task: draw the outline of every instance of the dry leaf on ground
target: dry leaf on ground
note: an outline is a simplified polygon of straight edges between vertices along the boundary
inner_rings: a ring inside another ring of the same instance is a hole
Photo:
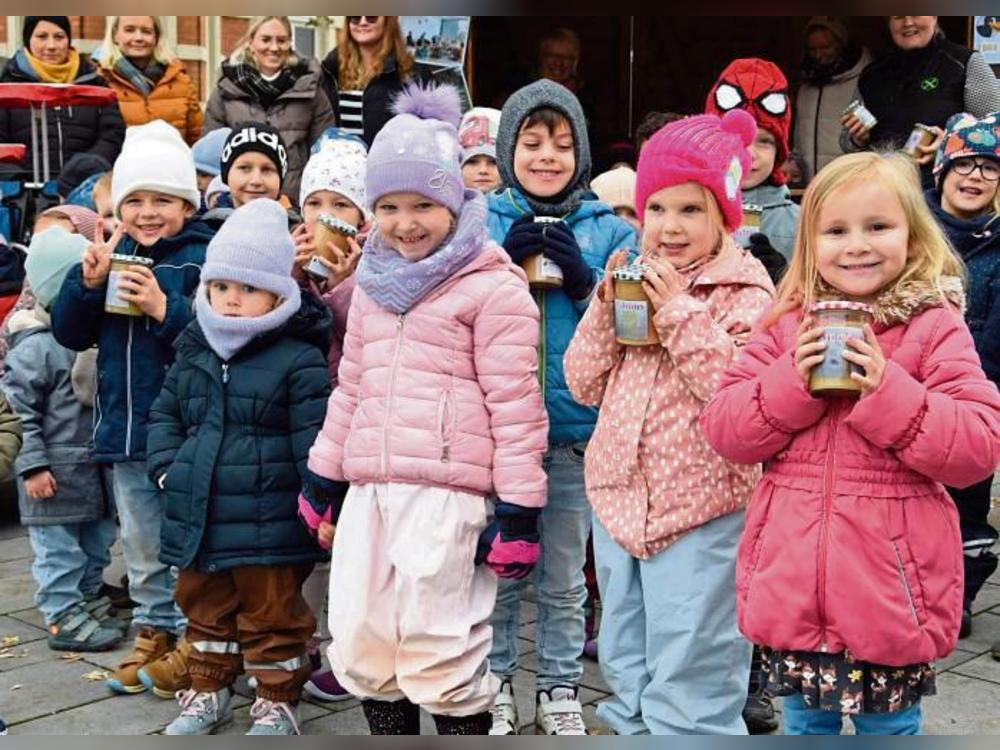
[[[90,681],[101,681],[105,680],[110,676],[107,671],[99,670],[95,670],[85,674],[81,678]]]

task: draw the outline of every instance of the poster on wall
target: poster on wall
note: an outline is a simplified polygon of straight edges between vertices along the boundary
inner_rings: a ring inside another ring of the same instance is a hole
[[[974,16],[973,49],[978,50],[990,65],[1000,65],[1000,16]]]
[[[400,24],[407,49],[417,62],[428,67],[435,81],[452,85],[459,89],[464,112],[472,106],[464,69],[471,17],[467,16],[399,16]]]

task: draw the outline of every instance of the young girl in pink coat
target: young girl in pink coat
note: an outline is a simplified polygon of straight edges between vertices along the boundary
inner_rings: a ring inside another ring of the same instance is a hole
[[[527,576],[538,556],[537,516],[548,491],[541,461],[547,445],[547,419],[537,378],[538,315],[523,273],[487,235],[485,198],[463,186],[456,126],[461,118],[457,92],[447,87],[429,90],[411,88],[398,100],[397,114],[374,139],[368,159],[365,189],[376,220],[359,265],[336,390],[308,462],[315,479],[307,483],[300,501],[301,516],[323,538],[333,537],[329,607],[331,636],[330,663],[340,683],[361,699],[372,734],[419,734],[419,705],[433,715],[439,734],[486,734],[491,724],[489,709],[499,686],[488,662],[497,576]]]
[[[708,447],[697,426],[698,415],[774,294],[765,268],[729,236],[742,219],[740,180],[750,161],[747,149],[757,128],[746,112],[733,111],[721,119],[713,115],[692,117],[667,125],[645,144],[638,166],[636,203],[643,221],[642,260],[646,267],[644,287],[654,307],[655,345],[624,346],[616,342],[611,271],[625,260],[623,252],[611,257],[605,278],[580,324],[565,357],[566,381],[578,402],[601,407],[585,460],[586,493],[596,515],[593,527],[596,568],[603,606],[600,654],[603,673],[615,696],[598,708],[598,718],[618,734],[747,734],[741,715],[750,660],[750,645],[737,630],[733,576],[744,506],[760,473],[756,467],[733,466]]]
[[[740,545],[736,580],[740,628],[751,641],[762,645],[771,688],[784,695],[784,724],[788,734],[839,734],[843,714],[851,714],[858,734],[918,734],[921,728],[921,696],[934,693],[933,660],[947,656],[955,646],[962,610],[962,550],[956,508],[942,485],[965,487],[991,475],[1000,459],[1000,394],[983,372],[963,316],[962,267],[922,199],[916,171],[906,156],[865,153],[841,157],[824,168],[808,187],[792,263],[780,286],[777,306],[727,375],[700,420],[707,439],[726,458],[748,464],[768,463],[752,499]],[[809,372],[824,359],[825,339],[810,306],[822,300],[844,300],[869,304],[874,322],[848,341],[842,357],[862,369],[850,376],[860,387],[860,396],[812,396],[808,387]]]

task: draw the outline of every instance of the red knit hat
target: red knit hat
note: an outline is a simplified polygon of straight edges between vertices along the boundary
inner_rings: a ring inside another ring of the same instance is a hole
[[[668,124],[655,133],[644,145],[639,158],[636,183],[636,206],[639,219],[643,221],[646,202],[649,196],[662,189],[688,182],[696,182],[714,193],[728,230],[733,231],[742,224],[742,198],[740,187],[743,175],[750,169],[751,159],[748,150],[756,135],[756,125],[751,115],[739,110],[724,113],[721,119],[713,114],[693,116]]]
[[[786,181],[781,169],[789,154],[789,136],[792,118],[787,80],[776,64],[759,58],[743,58],[734,60],[724,69],[707,97],[705,108],[706,113],[721,115],[733,109],[744,109],[753,116],[758,126],[770,132],[777,140],[777,153],[771,179],[779,185]]]

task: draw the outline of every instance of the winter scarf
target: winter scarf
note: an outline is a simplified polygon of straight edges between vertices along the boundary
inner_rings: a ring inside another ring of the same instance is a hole
[[[127,58],[123,56],[115,64],[115,71],[131,84],[143,97],[147,97],[153,90],[167,68],[162,64],[154,60],[144,68],[140,69]]]
[[[282,300],[277,307],[264,315],[257,317],[230,317],[219,314],[212,309],[205,286],[201,284],[196,294],[195,310],[197,319],[208,344],[223,362],[228,362],[253,339],[262,334],[279,328],[286,324],[299,309],[301,305],[301,297]]]
[[[489,238],[485,225],[487,206],[485,197],[477,191],[465,190],[465,199],[455,230],[442,246],[427,257],[412,263],[386,245],[376,227],[369,236],[356,274],[358,285],[380,306],[398,314],[404,314],[441,284],[479,255]]]
[[[925,194],[937,221],[941,224],[954,248],[963,258],[974,249],[983,244],[983,240],[992,233],[1000,234],[1000,215],[989,212],[970,219],[964,219],[951,215],[941,207],[941,195],[939,189],[929,189]]]
[[[249,95],[254,100],[259,102],[266,110],[283,94],[292,87],[301,75],[307,70],[306,66],[285,67],[274,80],[266,80],[257,68],[249,63],[223,63],[222,68],[223,74]]]
[[[591,156],[585,116],[577,98],[562,85],[543,79],[523,87],[510,96],[503,107],[496,142],[497,166],[504,185],[508,187],[517,187],[536,216],[565,216],[575,211],[583,200],[587,199],[590,189]],[[557,195],[543,199],[533,196],[524,189],[514,174],[514,154],[518,134],[523,124],[532,112],[541,108],[550,108],[559,111],[569,120],[572,132],[575,163],[574,173],[565,189]]]
[[[60,83],[64,84],[71,83],[75,80],[80,68],[80,60],[79,53],[74,49],[70,48],[67,62],[59,65],[50,64],[46,63],[32,55],[27,49],[23,48],[16,52],[17,63],[21,70],[42,83]]]

